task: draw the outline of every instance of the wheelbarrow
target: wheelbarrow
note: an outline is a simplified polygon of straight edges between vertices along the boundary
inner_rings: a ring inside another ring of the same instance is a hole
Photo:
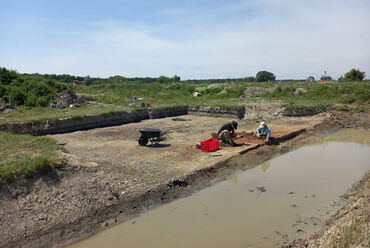
[[[167,132],[162,132],[161,129],[153,128],[142,128],[137,130],[141,133],[140,139],[139,137],[138,142],[141,146],[145,146],[150,140],[151,144],[158,144],[161,140],[161,136],[162,136]]]

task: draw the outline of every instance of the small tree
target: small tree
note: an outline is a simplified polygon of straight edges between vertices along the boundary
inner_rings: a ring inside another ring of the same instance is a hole
[[[171,78],[173,82],[180,82],[180,77],[176,75],[175,75]]]
[[[362,81],[365,77],[366,76],[365,72],[362,72],[358,69],[352,69],[344,75],[344,81]]]
[[[245,81],[248,82],[255,82],[256,81],[255,77],[251,76],[247,76],[249,77],[245,77]]]
[[[93,81],[90,77],[91,76],[86,76],[83,81],[83,84],[87,86],[91,85]]]
[[[256,81],[258,82],[275,81],[276,77],[273,73],[266,71],[259,71],[256,75]]]
[[[168,83],[172,81],[170,78],[162,75],[163,76],[158,77],[156,81],[156,82],[161,84],[162,83]]]

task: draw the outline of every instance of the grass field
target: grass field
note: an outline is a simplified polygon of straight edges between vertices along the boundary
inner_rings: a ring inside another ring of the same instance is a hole
[[[55,140],[47,137],[36,137],[29,135],[18,135],[5,132],[0,132],[0,185],[6,183],[36,177],[41,174],[52,173],[62,163],[62,159],[58,156],[57,151],[58,146]]]

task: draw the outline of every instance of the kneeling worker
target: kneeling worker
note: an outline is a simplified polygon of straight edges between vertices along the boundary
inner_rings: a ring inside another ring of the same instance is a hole
[[[230,122],[232,123],[228,123],[222,126],[220,130],[218,132],[218,137],[220,141],[221,139],[223,143],[228,144],[232,146],[235,146],[235,144],[232,140],[235,134],[235,129],[237,129],[238,123],[234,121]]]
[[[266,138],[266,141],[269,141],[271,133],[270,129],[266,124],[265,122],[261,122],[260,126],[257,128],[256,132],[256,136],[262,138]]]

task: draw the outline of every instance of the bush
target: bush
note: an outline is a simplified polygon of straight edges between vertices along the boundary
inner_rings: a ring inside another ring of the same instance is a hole
[[[245,81],[248,82],[256,82],[256,78],[252,76],[247,76],[249,77],[245,77]]]
[[[18,77],[18,73],[17,75],[16,71],[10,70],[8,70],[5,68],[0,67],[0,83],[7,85],[11,83],[12,81]]]
[[[323,104],[319,104],[317,105],[307,105],[309,106],[301,105],[288,105],[285,107],[284,112],[283,114],[286,116],[310,116],[318,114],[324,112],[328,109],[328,106]]]
[[[26,100],[25,103],[26,106],[37,106],[37,104],[38,98],[34,95],[28,95]]]
[[[350,71],[346,73],[343,80],[346,81],[362,81],[365,77],[366,76],[365,72],[362,72],[358,69],[351,69]]]
[[[3,96],[5,93],[5,87],[2,85],[0,85],[0,97],[4,97]]]
[[[24,104],[26,99],[26,95],[24,91],[23,92],[20,88],[10,87],[8,85],[7,94],[7,95],[5,99],[9,102],[14,105],[22,105]]]
[[[35,106],[47,106],[50,102],[54,100],[55,94],[67,89],[67,85],[52,79],[47,79],[42,76],[38,75],[19,75],[14,71],[10,71],[4,68],[0,68],[0,97],[2,97],[3,101],[19,106],[20,105],[24,105],[32,107]]]
[[[164,83],[169,83],[173,81],[168,77],[161,75],[163,76],[161,76],[158,78],[157,78],[156,82],[161,84]]]

